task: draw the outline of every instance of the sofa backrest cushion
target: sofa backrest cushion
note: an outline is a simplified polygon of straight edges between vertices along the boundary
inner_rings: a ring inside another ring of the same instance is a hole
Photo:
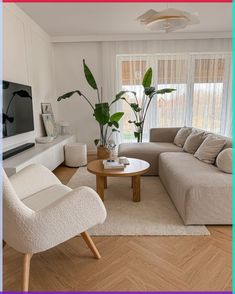
[[[222,135],[219,135],[219,134],[208,131],[206,131],[202,129],[197,128],[193,128],[193,130],[202,131],[206,132],[205,133],[205,136],[209,135],[213,135],[217,137],[225,140],[226,142],[222,150],[228,148],[232,148],[232,139],[231,137],[227,137]]]
[[[181,128],[179,127],[166,127],[162,128],[151,128],[150,131],[150,142],[160,142],[173,143],[175,137],[177,133]]]
[[[206,137],[206,138],[200,146],[194,155],[195,157],[204,162],[210,164],[214,164],[216,158],[219,153],[223,148],[226,143],[226,140],[217,136],[211,134]]]
[[[190,127],[184,127],[180,129],[177,133],[174,139],[174,144],[180,147],[183,147],[185,142],[187,138],[191,133],[192,132],[192,128]]]
[[[232,148],[228,148],[226,149],[221,151],[217,157],[216,162],[216,164],[219,170],[223,171],[223,172],[231,174],[232,172]]]
[[[186,152],[192,154],[194,154],[197,150],[204,140],[205,138],[205,132],[203,131],[193,130],[192,132],[187,138],[184,144],[183,149]]]

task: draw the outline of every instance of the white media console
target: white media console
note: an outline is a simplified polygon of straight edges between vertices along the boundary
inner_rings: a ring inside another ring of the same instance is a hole
[[[59,136],[50,143],[42,144],[36,143],[35,146],[16,155],[4,160],[3,165],[4,169],[8,176],[12,175],[19,171],[26,166],[33,163],[37,163],[41,164],[45,166],[51,170],[53,170],[62,163],[64,162],[64,145],[75,142],[76,141],[75,136],[69,135],[65,135],[63,136]]]

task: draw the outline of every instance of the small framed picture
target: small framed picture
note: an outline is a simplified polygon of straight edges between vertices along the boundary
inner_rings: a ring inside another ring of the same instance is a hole
[[[52,109],[51,103],[41,103],[42,114],[53,114]]]
[[[42,114],[43,121],[47,136],[55,138],[56,136],[57,138],[57,129],[54,117],[54,115],[49,113],[47,114]]]

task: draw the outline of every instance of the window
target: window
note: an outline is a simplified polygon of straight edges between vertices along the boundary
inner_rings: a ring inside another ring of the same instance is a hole
[[[194,74],[193,101],[192,125],[205,129],[219,133],[221,128],[221,117],[222,105],[223,93],[225,70],[225,59],[221,58],[207,58],[197,59],[197,57],[194,61],[194,67],[195,65]]]
[[[230,54],[224,54],[173,54],[159,55],[117,56],[119,71],[118,90],[131,90],[137,93],[138,100],[142,99],[143,89],[141,85],[144,74],[150,66],[153,68],[153,84],[157,89],[168,88],[173,88],[177,90],[169,94],[159,95],[152,102],[145,125],[144,136],[144,140],[148,140],[149,127],[160,127],[181,126],[186,125],[201,128],[218,133],[224,133],[226,123],[223,117],[223,113],[228,113],[224,110],[228,108],[231,100],[231,91],[228,90],[229,86],[230,70]],[[133,134],[134,128],[133,124],[129,124],[128,121],[133,119],[131,110],[127,104],[123,101],[122,108],[125,113],[122,129],[122,141],[135,141]],[[128,93],[127,98],[133,103],[134,96]]]

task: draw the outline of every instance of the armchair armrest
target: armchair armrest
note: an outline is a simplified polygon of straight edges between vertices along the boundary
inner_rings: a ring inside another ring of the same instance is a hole
[[[180,127],[172,127],[170,128],[154,128],[150,129],[150,142],[167,142],[171,143],[173,142],[175,137],[177,133],[180,129]]]
[[[22,224],[16,223],[14,229],[17,230],[17,234],[12,234],[14,246],[12,247],[21,252],[35,253],[44,251],[70,239],[77,235],[98,224],[103,223],[106,217],[106,209],[98,194],[92,189],[88,187],[80,187],[75,189],[42,210],[25,214],[24,218],[21,223]]]
[[[31,164],[9,178],[10,181],[17,194],[20,199],[24,199],[26,197],[38,192],[51,186],[61,184],[59,180],[50,170],[43,166],[39,164]]]

